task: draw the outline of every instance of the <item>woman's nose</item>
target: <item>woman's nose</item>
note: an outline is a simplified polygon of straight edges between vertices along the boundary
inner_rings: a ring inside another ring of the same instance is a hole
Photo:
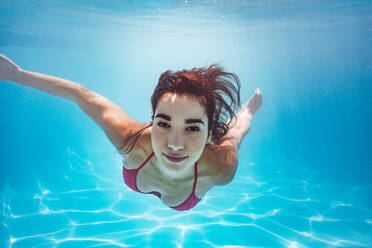
[[[184,148],[184,143],[182,135],[175,133],[171,135],[168,140],[168,147],[176,151]]]

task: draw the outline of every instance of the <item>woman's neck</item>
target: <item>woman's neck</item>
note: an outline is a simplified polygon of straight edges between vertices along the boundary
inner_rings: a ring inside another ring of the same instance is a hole
[[[172,181],[174,180],[185,179],[189,177],[193,177],[194,175],[194,164],[186,166],[183,170],[177,171],[168,169],[165,165],[162,164],[160,160],[156,159],[155,163],[154,164],[155,169],[169,180]]]

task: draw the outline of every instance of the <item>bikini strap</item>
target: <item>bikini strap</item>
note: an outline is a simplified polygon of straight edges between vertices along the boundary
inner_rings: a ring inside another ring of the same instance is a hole
[[[194,179],[193,191],[191,192],[195,193],[195,191],[197,180],[197,175],[198,177],[197,170],[197,162],[195,162],[194,173],[195,174]]]
[[[137,170],[139,170],[151,159],[154,154],[154,152],[152,152],[149,156],[142,164]]]

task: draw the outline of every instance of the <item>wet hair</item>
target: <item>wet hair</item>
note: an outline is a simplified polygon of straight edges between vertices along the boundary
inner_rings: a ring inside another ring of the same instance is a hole
[[[232,122],[236,123],[235,111],[240,105],[240,82],[238,76],[234,73],[225,72],[223,68],[217,64],[210,65],[212,66],[201,68],[194,68],[190,70],[185,70],[174,72],[169,70],[161,74],[160,78],[151,98],[152,110],[152,121],[147,125],[139,130],[129,138],[123,153],[125,154],[130,153],[143,131],[152,125],[156,108],[159,100],[165,93],[172,93],[196,97],[202,106],[204,106],[208,117],[208,136],[211,131],[211,142],[216,143],[220,138],[226,134]]]

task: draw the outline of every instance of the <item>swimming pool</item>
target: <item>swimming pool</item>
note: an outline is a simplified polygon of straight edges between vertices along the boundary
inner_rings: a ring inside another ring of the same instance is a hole
[[[186,212],[178,212],[165,207],[157,197],[132,192],[124,183],[121,173],[122,161],[102,131],[73,103],[12,83],[0,82],[1,138],[0,204],[1,208],[0,247],[303,247],[372,247],[371,156],[371,92],[372,4],[368,1],[329,1],[325,2],[291,1],[169,1],[79,1],[16,1],[0,2],[0,51],[26,69],[76,81],[109,98],[121,106],[136,120],[149,121],[151,116],[150,97],[160,74],[167,70],[189,69],[217,62],[238,75],[242,84],[241,101],[247,101],[257,87],[261,89],[265,101],[239,151],[239,166],[234,180],[226,186],[212,188],[195,208]]]

